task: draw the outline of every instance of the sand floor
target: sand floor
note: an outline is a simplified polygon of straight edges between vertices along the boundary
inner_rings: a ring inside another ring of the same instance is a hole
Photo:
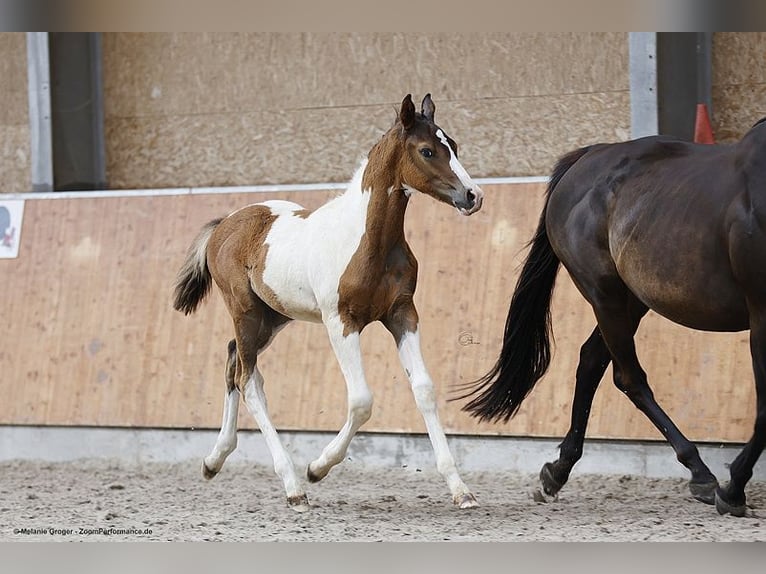
[[[64,463],[13,461],[0,464],[0,541],[201,541],[733,541],[766,541],[766,482],[752,482],[747,489],[750,517],[740,518],[718,515],[714,508],[691,499],[685,480],[574,473],[556,503],[534,503],[530,493],[537,483],[536,476],[501,472],[464,473],[463,478],[476,494],[481,506],[470,511],[453,507],[446,487],[436,470],[407,467],[373,470],[353,461],[344,462],[319,483],[306,485],[312,508],[302,515],[286,507],[281,484],[271,468],[243,463],[228,463],[212,482],[202,479],[197,461],[178,464],[145,463],[136,465],[96,459]]]

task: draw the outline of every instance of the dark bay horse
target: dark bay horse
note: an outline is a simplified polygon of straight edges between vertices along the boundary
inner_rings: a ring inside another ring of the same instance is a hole
[[[435,452],[437,468],[445,478],[455,504],[464,509],[478,504],[459,476],[437,413],[434,387],[421,355],[418,315],[413,301],[419,265],[404,236],[404,219],[410,196],[417,191],[456,208],[464,216],[481,209],[483,193],[458,161],[456,144],[434,121],[435,106],[428,93],[418,114],[409,94],[403,99],[396,121],[364,158],[345,192],[312,212],[288,201],[269,201],[248,206],[206,224],[192,244],[175,286],[174,307],[186,314],[193,313],[209,292],[213,280],[219,288],[232,319],[235,337],[229,344],[225,374],[226,385],[222,426],[212,453],[204,459],[202,468],[205,478],[214,478],[237,443],[236,428],[240,396],[257,422],[273,458],[276,474],[282,479],[289,505],[298,512],[308,509],[308,500],[292,461],[270,419],[257,359],[276,335],[291,319],[323,323],[347,384],[347,420],[336,437],[308,467],[305,476],[312,482],[323,479],[333,466],[341,462],[355,433],[371,417],[373,398],[365,379],[360,346],[360,332],[371,322],[380,321],[392,335]]]
[[[595,313],[597,326],[581,348],[569,431],[560,446],[559,459],[545,464],[540,474],[543,495],[554,498],[566,482],[575,463],[581,458],[586,426],[595,392],[609,363],[613,362],[614,384],[643,412],[674,448],[679,461],[691,471],[690,489],[695,498],[716,505],[718,512],[741,516],[746,512],[745,486],[766,442],[766,122],[764,117],[735,145],[701,145],[655,136],[622,143],[593,145],[572,152],[560,159],[551,176],[539,224],[513,294],[505,326],[502,349],[495,366],[461,398],[473,397],[463,408],[480,419],[508,421],[550,365],[550,304],[559,265],[563,264]],[[697,450],[656,402],[636,354],[634,335],[648,309],[691,329],[728,332],[749,330],[757,399],[754,433],[730,467],[730,481],[725,488],[719,487],[715,476],[702,461]]]

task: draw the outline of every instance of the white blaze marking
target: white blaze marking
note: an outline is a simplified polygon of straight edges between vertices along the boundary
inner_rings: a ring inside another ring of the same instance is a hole
[[[436,132],[437,136],[450,153],[450,160],[449,164],[452,170],[467,190],[475,187],[471,177],[463,167],[454,153],[445,135],[440,128]]]

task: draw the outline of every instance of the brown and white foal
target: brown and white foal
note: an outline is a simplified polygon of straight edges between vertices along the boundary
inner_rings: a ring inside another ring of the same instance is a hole
[[[369,323],[380,320],[394,338],[418,408],[424,418],[440,472],[446,479],[455,504],[466,509],[477,505],[476,500],[460,478],[437,414],[434,387],[422,358],[418,328],[418,315],[412,299],[416,286],[417,262],[405,239],[403,222],[410,195],[417,191],[453,206],[466,216],[480,210],[483,194],[457,160],[457,146],[434,122],[435,107],[429,94],[423,99],[421,112],[417,114],[410,95],[405,96],[395,123],[363,160],[346,191],[313,212],[287,201],[269,201],[249,206],[207,224],[192,244],[175,286],[174,308],[187,314],[192,313],[209,292],[212,278],[218,286],[234,323],[235,339],[229,343],[222,428],[211,454],[203,460],[203,476],[213,478],[236,446],[236,423],[240,394],[256,420],[273,458],[275,470],[284,483],[288,503],[298,511],[308,509],[308,501],[292,462],[269,417],[257,358],[281,328],[292,319],[324,323],[347,385],[348,411],[346,423],[317,459],[307,466],[307,479],[313,482],[324,478],[332,467],[343,460],[352,437],[371,415],[373,399],[365,379],[360,348],[360,332]]]

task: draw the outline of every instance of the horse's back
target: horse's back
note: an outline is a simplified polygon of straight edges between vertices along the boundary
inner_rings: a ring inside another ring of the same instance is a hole
[[[733,272],[747,290],[749,306],[758,308],[762,312],[766,311],[766,267],[762,264],[766,259],[766,118],[762,118],[737,144],[736,164],[742,175],[742,188],[740,200],[730,210],[729,247]]]
[[[552,246],[587,298],[600,296],[612,281],[623,282],[644,304],[680,324],[703,330],[740,330],[748,327],[745,297],[740,279],[734,274],[730,260],[730,232],[742,205],[745,189],[741,162],[742,146],[706,146],[655,136],[627,142],[593,146],[570,169],[551,193],[546,220]]]
[[[223,219],[213,233],[208,244],[207,259],[210,272],[228,304],[244,309],[259,305],[258,299],[280,314],[293,318],[304,318],[302,313],[290,313],[264,277],[270,270],[266,268],[269,251],[269,241],[277,222],[288,220],[304,221],[310,213],[297,203],[280,200],[271,200],[263,202],[251,204],[236,210]],[[313,302],[308,302],[310,309],[306,314],[316,321],[316,312]],[[296,233],[296,250],[301,250],[297,240],[301,238],[300,233]],[[290,277],[294,280],[303,278]]]

